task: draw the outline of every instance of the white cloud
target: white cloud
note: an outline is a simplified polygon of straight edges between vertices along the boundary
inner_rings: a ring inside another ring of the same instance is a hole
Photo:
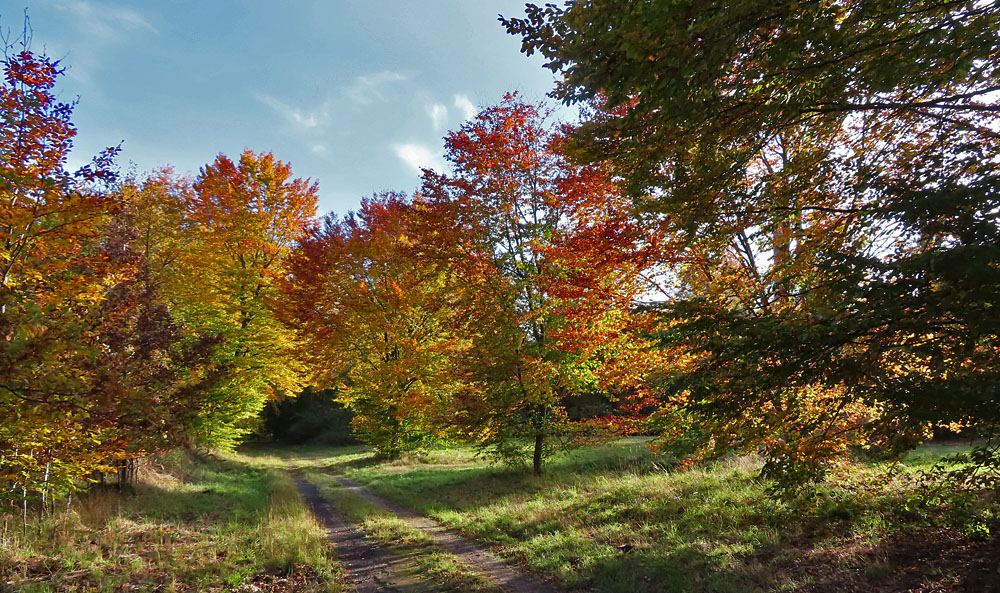
[[[318,109],[308,112],[291,106],[269,95],[263,94],[258,94],[256,98],[275,111],[291,123],[306,129],[312,129],[324,126],[329,122],[330,118],[329,104],[325,101]]]
[[[319,143],[313,144],[310,148],[312,152],[318,155],[323,156],[327,155],[329,153],[329,149],[326,145]]]
[[[129,31],[142,30],[153,33],[158,33],[157,29],[139,13],[131,9],[101,4],[95,4],[86,0],[65,0],[54,3],[57,9],[74,14],[79,29],[97,40],[109,42],[118,40],[123,32]]]
[[[427,107],[427,111],[430,118],[435,132],[438,132],[442,130],[447,120],[448,112],[447,107],[439,103],[435,103]]]
[[[383,71],[367,75],[359,76],[348,86],[343,89],[343,94],[354,103],[365,105],[369,104],[376,100],[385,101],[384,88],[395,82],[406,81],[408,77],[392,71]]]
[[[463,94],[456,94],[454,97],[454,106],[460,110],[464,114],[463,121],[471,119],[476,113],[476,108],[467,96]]]
[[[101,70],[105,63],[104,55],[109,51],[122,51],[113,47],[128,42],[138,34],[148,35],[159,33],[158,29],[140,13],[131,9],[82,0],[50,0],[49,5],[55,10],[65,13],[76,27],[78,35],[45,44],[46,53],[53,57],[66,60],[67,77],[89,86],[93,86],[93,73]],[[100,95],[101,90],[95,87],[87,96],[91,99]]]
[[[394,144],[393,149],[397,157],[399,158],[416,171],[420,172],[422,168],[443,169],[443,159],[439,156],[435,155],[429,148],[423,145],[414,143],[406,143],[404,144]]]

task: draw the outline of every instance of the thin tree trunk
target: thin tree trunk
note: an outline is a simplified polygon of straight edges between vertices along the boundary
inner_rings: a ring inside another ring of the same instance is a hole
[[[773,264],[775,268],[779,268],[787,263],[790,257],[791,251],[791,235],[792,231],[790,222],[786,220],[778,223],[773,234]],[[787,304],[790,288],[787,280],[781,277],[776,288],[776,297],[779,302],[783,304]]]
[[[27,499],[27,491],[26,487],[22,487],[22,538],[26,538],[28,506]]]
[[[544,435],[540,433],[535,435],[535,441],[533,457],[533,466],[534,474],[540,476],[542,473],[542,452]]]
[[[49,490],[49,485],[48,487],[51,467],[51,461],[46,463],[43,478],[43,485],[41,494],[42,512],[46,512],[48,510]]]
[[[25,481],[22,486],[22,537],[26,538],[28,508],[27,485],[27,476],[24,477]],[[33,450],[29,450],[29,458],[33,460],[34,459]]]

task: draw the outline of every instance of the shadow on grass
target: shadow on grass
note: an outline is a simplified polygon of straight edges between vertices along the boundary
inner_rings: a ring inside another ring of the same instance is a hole
[[[786,503],[768,497],[751,460],[735,459],[683,473],[674,470],[671,460],[652,456],[638,440],[624,444],[574,452],[550,460],[542,477],[533,476],[528,469],[482,465],[467,450],[448,462],[432,454],[430,464],[417,460],[386,463],[361,449],[297,448],[279,454],[290,460],[309,458],[312,469],[345,475],[387,498],[493,544],[511,562],[530,566],[570,588],[582,587],[603,592],[706,591],[718,592],[788,590],[820,592],[849,591],[1000,591],[1000,574],[990,560],[1000,557],[997,540],[976,540],[946,526],[940,508],[914,512],[907,503],[908,490],[861,490],[821,491],[816,499]]]
[[[142,505],[141,515],[167,521],[175,521],[202,526],[207,522],[221,521],[247,523],[259,521],[260,515],[266,507],[267,497],[275,478],[266,469],[254,467],[244,462],[211,456],[203,456],[182,483],[169,488],[158,487],[155,483],[141,485],[136,494],[136,499],[146,499]]]
[[[356,470],[374,467],[381,465],[385,460],[376,457],[373,455],[349,460],[330,463],[316,466],[318,470],[337,475],[346,474]]]
[[[995,560],[1000,557],[1000,542],[996,539],[971,539],[951,528],[935,528],[907,534],[889,534],[874,546],[851,549],[796,549],[794,555],[785,554],[787,559],[794,562],[800,570],[809,573],[798,590],[804,593],[862,592],[867,593],[939,592],[1000,593],[1000,573]],[[790,570],[787,560],[782,570]]]
[[[586,570],[583,576],[589,587],[598,591],[617,592],[678,592],[711,591],[719,593],[741,593],[758,590],[772,590],[775,582],[763,573],[753,574],[728,567],[720,556],[692,546],[681,546],[672,550],[660,552],[650,551],[596,559]]]
[[[262,459],[268,457],[278,457],[286,467],[294,469],[317,469],[337,474],[349,472],[353,470],[377,466],[387,461],[377,457],[364,445],[352,445],[333,448],[320,445],[290,445],[270,443],[250,443],[240,447],[238,452],[251,458]]]

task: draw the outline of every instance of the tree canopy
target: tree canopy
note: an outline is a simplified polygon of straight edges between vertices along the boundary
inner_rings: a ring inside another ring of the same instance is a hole
[[[525,52],[540,51],[564,78],[553,94],[569,102],[600,99],[604,109],[573,137],[580,158],[612,161],[632,194],[652,197],[641,202],[647,221],[665,224],[687,248],[687,263],[679,271],[676,301],[665,306],[664,344],[680,348],[691,358],[686,370],[663,378],[664,391],[693,419],[665,413],[666,422],[690,423],[706,448],[764,450],[773,473],[796,481],[821,474],[830,459],[854,443],[890,452],[904,450],[924,438],[930,425],[973,426],[987,437],[996,426],[998,365],[996,298],[998,285],[997,104],[998,7],[996,2],[729,3],[725,7],[697,2],[644,1],[628,5],[597,0],[529,8],[527,18],[504,20],[509,32],[522,36]]]

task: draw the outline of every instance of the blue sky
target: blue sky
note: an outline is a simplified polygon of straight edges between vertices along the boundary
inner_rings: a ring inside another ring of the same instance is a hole
[[[541,99],[551,89],[553,78],[537,56],[530,59],[519,52],[520,40],[506,34],[496,15],[522,15],[524,1],[470,0],[404,0],[224,1],[115,2],[92,0],[28,0],[25,5],[1,0],[0,25],[18,32],[26,5],[33,30],[32,49],[62,60],[69,69],[58,88],[64,101],[80,96],[73,120],[79,130],[70,166],[81,165],[102,148],[124,141],[121,165],[143,171],[167,164],[194,173],[221,152],[236,156],[245,146],[256,151],[270,151],[292,164],[294,175],[319,181],[322,211],[345,212],[356,207],[362,197],[386,189],[410,192],[417,186],[419,165],[441,167],[442,137],[480,107],[497,102],[506,90],[520,90],[528,99]]]

